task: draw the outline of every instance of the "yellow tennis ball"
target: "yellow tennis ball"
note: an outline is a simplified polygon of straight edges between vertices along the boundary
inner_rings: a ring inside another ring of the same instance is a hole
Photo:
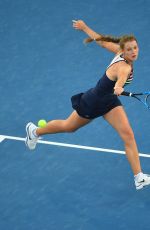
[[[38,123],[38,127],[43,128],[47,125],[47,124],[46,120],[39,120]]]

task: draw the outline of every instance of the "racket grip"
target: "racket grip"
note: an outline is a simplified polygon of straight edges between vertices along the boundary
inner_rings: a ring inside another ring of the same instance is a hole
[[[124,91],[121,93],[121,95],[126,96],[132,96],[132,93]]]

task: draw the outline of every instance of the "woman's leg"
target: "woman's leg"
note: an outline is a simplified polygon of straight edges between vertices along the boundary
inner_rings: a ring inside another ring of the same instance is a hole
[[[72,113],[67,119],[63,120],[53,120],[47,123],[46,127],[42,128],[38,128],[36,131],[36,134],[39,136],[46,134],[50,134],[66,132],[73,132],[80,128],[81,127],[89,123],[91,120],[80,117],[76,111],[73,111]]]
[[[86,119],[79,116],[75,110],[66,120],[53,120],[47,123],[46,127],[42,128],[38,128],[31,122],[29,122],[26,126],[26,131],[27,135],[25,143],[30,150],[34,150],[38,141],[38,136],[40,136],[46,134],[52,134],[66,132],[72,132],[87,124],[91,121],[90,119]]]
[[[117,106],[119,107],[116,107],[106,114],[104,116],[105,120],[111,124],[113,128],[115,128],[118,133],[124,142],[126,154],[129,162],[133,171],[134,175],[137,175],[140,171],[141,173],[141,169],[138,151],[136,143],[132,129],[129,123],[128,119],[124,110],[122,106]]]

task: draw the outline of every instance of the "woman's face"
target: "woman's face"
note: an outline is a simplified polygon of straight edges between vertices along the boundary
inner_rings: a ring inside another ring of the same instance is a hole
[[[123,51],[124,57],[127,61],[132,62],[136,60],[137,59],[139,50],[137,42],[134,40],[133,41],[129,41],[125,43]]]

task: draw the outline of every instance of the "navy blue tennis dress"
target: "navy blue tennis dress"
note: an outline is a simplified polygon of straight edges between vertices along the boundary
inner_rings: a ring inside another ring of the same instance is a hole
[[[105,73],[101,79],[97,82],[96,86],[83,93],[80,93],[71,97],[72,107],[77,111],[78,115],[84,118],[91,119],[98,118],[96,117],[102,116],[114,108],[122,105],[117,95],[114,94],[114,88],[116,81],[113,81],[108,78],[105,71]],[[122,61],[128,62],[123,58],[124,57],[120,54],[115,56],[115,57],[107,68],[107,69],[115,63]],[[125,83],[128,84],[133,80],[133,70],[132,68],[130,75]]]

